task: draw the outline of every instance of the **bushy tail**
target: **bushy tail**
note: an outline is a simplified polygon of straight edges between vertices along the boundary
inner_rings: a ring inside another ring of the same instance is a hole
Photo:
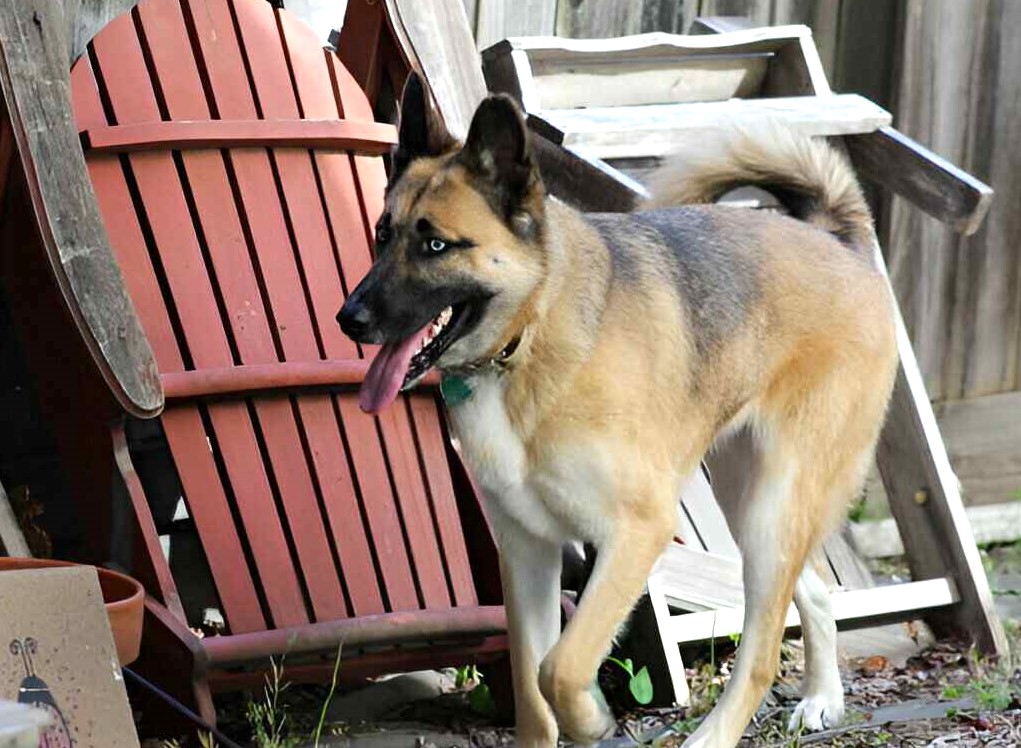
[[[874,238],[871,214],[851,166],[843,155],[822,140],[795,135],[774,122],[754,128],[736,127],[711,139],[701,138],[681,148],[652,176],[649,185],[652,196],[648,207],[665,207],[714,202],[732,189],[749,185],[758,187],[774,195],[792,216],[817,226],[854,248],[867,251]]]

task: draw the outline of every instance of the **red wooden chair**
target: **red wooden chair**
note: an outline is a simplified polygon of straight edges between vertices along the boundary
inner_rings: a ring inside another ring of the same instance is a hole
[[[495,553],[474,499],[446,439],[434,391],[415,393],[377,420],[359,412],[355,390],[367,369],[365,354],[342,335],[334,319],[344,296],[370,266],[371,231],[381,206],[385,177],[381,155],[395,140],[394,128],[374,122],[365,95],[333,54],[322,49],[309,29],[262,0],[147,0],[100,31],[72,72],[75,114],[103,216],[128,289],[153,348],[168,402],[160,421],[228,628],[223,636],[198,638],[189,630],[147,497],[133,466],[123,426],[114,429],[116,455],[138,522],[136,573],[150,593],[143,660],[165,686],[175,670],[185,669],[204,718],[213,719],[210,688],[251,683],[250,666],[287,652],[290,678],[316,676],[343,642],[345,676],[469,661],[505,649],[503,608],[494,589]]]

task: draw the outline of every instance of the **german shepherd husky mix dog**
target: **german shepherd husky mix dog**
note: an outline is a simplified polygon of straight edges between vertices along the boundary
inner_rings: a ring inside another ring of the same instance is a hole
[[[480,488],[498,541],[511,651],[519,746],[556,746],[559,731],[585,745],[608,735],[616,725],[595,682],[596,672],[674,532],[679,492],[715,439],[746,426],[756,444],[753,478],[744,494],[721,503],[742,552],[746,601],[744,631],[731,680],[717,706],[684,746],[734,747],[776,673],[785,616],[792,596],[801,616],[806,646],[805,694],[791,722],[817,729],[837,724],[844,710],[827,588],[813,569],[813,556],[863,481],[885,414],[897,364],[893,306],[887,283],[872,261],[873,234],[869,211],[848,164],[824,143],[795,138],[774,126],[714,143],[701,158],[697,146],[661,175],[655,199],[643,210],[625,214],[582,214],[544,192],[520,109],[506,96],[490,96],[479,107],[461,146],[440,125],[419,79],[413,76],[403,92],[399,135],[383,214],[375,231],[375,263],[337,315],[344,332],[360,343],[381,345],[359,394],[362,409],[377,413],[434,368],[439,370],[452,429]],[[591,542],[598,550],[595,568],[575,614],[561,634],[559,606],[562,544],[572,538]],[[776,195],[791,215],[709,205],[733,187],[756,184]]]

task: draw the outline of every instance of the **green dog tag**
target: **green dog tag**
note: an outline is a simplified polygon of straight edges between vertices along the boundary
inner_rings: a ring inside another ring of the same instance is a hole
[[[473,391],[466,378],[456,375],[443,375],[440,387],[441,394],[446,404],[450,407],[454,407],[470,399],[473,394]]]

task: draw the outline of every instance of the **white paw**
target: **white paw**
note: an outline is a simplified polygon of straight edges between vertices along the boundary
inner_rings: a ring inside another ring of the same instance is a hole
[[[843,693],[831,695],[822,694],[806,697],[796,707],[788,724],[788,732],[795,733],[802,729],[808,731],[817,731],[838,726],[844,715],[844,704]]]

